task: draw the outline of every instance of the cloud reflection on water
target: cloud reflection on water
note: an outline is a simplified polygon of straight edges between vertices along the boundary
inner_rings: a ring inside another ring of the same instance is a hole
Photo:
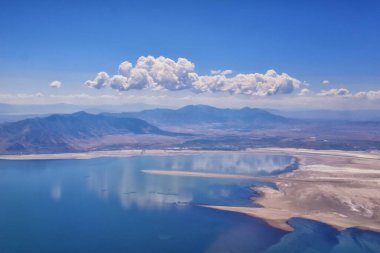
[[[282,156],[256,156],[237,154],[206,154],[204,155],[172,156],[151,156],[133,157],[121,159],[111,159],[102,169],[90,170],[88,180],[88,188],[92,191],[97,193],[100,198],[105,199],[116,196],[124,208],[138,207],[141,208],[163,208],[169,204],[175,204],[182,207],[197,199],[204,203],[205,200],[232,199],[239,197],[233,194],[240,191],[241,185],[231,180],[221,180],[211,179],[206,183],[200,179],[168,176],[147,175],[141,172],[141,170],[150,168],[168,170],[173,170],[204,171],[218,173],[230,173],[259,175],[266,174],[282,169],[292,162],[293,158]],[[240,200],[245,201],[249,204],[249,198]],[[251,193],[250,190],[244,189],[245,192]],[[246,182],[244,188],[249,184]]]
[[[294,162],[294,158],[286,156],[267,156],[263,155],[257,156],[247,155],[235,153],[236,154],[210,154],[191,156],[187,156],[182,159],[165,159],[158,165],[161,169],[170,170],[184,170],[199,171],[219,173],[244,174],[255,175],[267,175],[273,172],[281,169]]]
[[[61,199],[62,193],[61,185],[60,183],[56,183],[52,186],[51,191],[51,195],[52,199],[57,201]]]
[[[185,191],[178,182],[179,179],[175,177],[165,178],[160,178],[146,177],[138,170],[131,168],[121,168],[119,169],[114,169],[111,171],[105,170],[99,171],[91,171],[88,183],[89,189],[96,192],[100,198],[106,199],[110,197],[110,195],[116,196],[124,208],[138,207],[141,208],[162,208],[168,204],[175,204],[182,205],[192,201],[192,196],[189,191]]]

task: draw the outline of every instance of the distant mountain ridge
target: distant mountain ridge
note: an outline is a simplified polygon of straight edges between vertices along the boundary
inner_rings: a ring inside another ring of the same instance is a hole
[[[129,111],[138,111],[157,108],[157,105],[151,105],[142,103],[138,103],[107,105],[89,105],[67,104],[63,103],[49,104],[8,104],[0,103],[0,115],[34,115],[41,114],[39,115],[56,114],[63,114],[74,113],[80,111],[84,111],[90,113],[113,112],[115,113]]]
[[[289,110],[267,109],[268,112],[288,118],[315,120],[351,121],[359,121],[366,122],[364,121],[376,122],[374,121],[380,122],[380,110]]]
[[[141,103],[105,105],[83,105],[67,104],[61,103],[44,105],[40,104],[8,104],[0,103],[0,123],[5,122],[15,122],[23,119],[54,114],[73,113],[80,111],[84,111],[90,113],[106,113],[140,112],[143,110],[154,110],[161,106]],[[366,109],[356,110],[309,109],[285,109],[263,108],[261,110],[266,111],[275,115],[282,116],[286,118],[305,120],[325,120],[358,121],[380,121],[380,110],[370,110]],[[158,110],[164,110],[166,109],[156,109]],[[231,109],[234,110],[241,110],[239,109]]]
[[[106,115],[111,115],[115,117],[130,117],[142,119],[152,124],[165,125],[173,125],[206,124],[215,123],[233,125],[244,125],[252,127],[259,127],[276,124],[289,122],[289,119],[271,113],[261,109],[251,108],[246,107],[241,109],[222,109],[204,105],[189,105],[176,110],[168,109],[158,109],[146,110],[139,112],[113,113],[103,113]]]

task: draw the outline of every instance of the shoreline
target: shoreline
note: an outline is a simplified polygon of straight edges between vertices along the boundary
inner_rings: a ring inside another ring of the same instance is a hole
[[[151,155],[155,156],[166,155],[186,155],[199,154],[200,152],[193,150],[156,150],[130,149],[125,150],[117,150],[99,151],[95,151],[72,153],[63,153],[41,154],[31,154],[9,155],[0,155],[0,160],[44,160],[67,159],[90,159],[104,157],[127,157],[136,156]],[[204,151],[210,153],[217,153],[218,151],[215,152],[211,151]]]
[[[301,159],[303,155],[311,154],[325,156],[333,156],[363,158],[376,160],[380,159],[380,150],[367,152],[363,151],[324,150],[307,149],[285,148],[249,148],[242,150],[197,150],[185,149],[181,150],[171,149],[135,149],[113,150],[90,151],[84,152],[53,153],[19,154],[10,154],[0,155],[0,160],[43,160],[66,159],[89,159],[101,157],[125,157],[145,155],[193,155],[207,153],[211,154],[230,153],[279,155],[291,156],[299,160],[301,165]]]
[[[299,159],[299,168],[291,172],[278,175],[275,183],[278,190],[268,187],[259,186],[251,188],[261,195],[251,200],[261,206],[260,208],[250,207],[218,206],[203,206],[214,209],[241,213],[262,219],[272,226],[287,231],[294,230],[288,223],[289,219],[297,217],[322,222],[340,230],[351,228],[380,232],[380,154],[376,152],[367,153],[361,152],[299,150],[295,149],[258,149],[255,153],[261,153],[277,155],[290,155]]]
[[[288,220],[294,217],[303,218],[318,221],[332,226],[339,230],[355,227],[361,229],[380,232],[380,151],[367,152],[359,151],[320,150],[285,148],[260,148],[237,151],[203,150],[129,150],[97,151],[82,153],[45,154],[23,155],[0,155],[0,159],[13,160],[79,159],[90,159],[100,157],[124,157],[150,155],[160,156],[173,155],[191,155],[209,153],[237,153],[257,155],[282,155],[294,157],[298,163],[298,168],[292,171],[273,176],[255,176],[232,174],[227,174],[149,169],[141,172],[157,175],[242,179],[256,181],[269,181],[276,184],[277,189],[260,186],[251,188],[261,194],[258,198],[250,199],[262,207],[219,206],[203,205],[202,207],[225,211],[235,212],[256,217],[262,219],[272,226],[287,231],[293,231],[292,227],[288,224]]]

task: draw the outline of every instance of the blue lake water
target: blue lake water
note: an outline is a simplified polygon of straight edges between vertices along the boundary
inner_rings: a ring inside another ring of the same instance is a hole
[[[219,173],[234,173],[252,175],[273,175],[292,168],[287,166],[293,162],[293,158],[282,156],[253,156],[241,154],[205,154],[201,155],[169,156],[143,156],[123,158],[100,158],[85,160],[50,160],[12,161],[0,160],[0,253],[89,252],[95,253],[144,252],[177,252],[186,253],[209,252],[213,253],[234,252],[294,252],[349,253],[380,252],[380,234],[354,229],[350,229],[340,232],[324,224],[296,218],[289,221],[296,231],[289,233],[271,227],[261,220],[239,214],[226,212],[199,207],[198,204],[255,206],[249,199],[256,194],[251,190],[251,186],[265,183],[241,180],[167,176],[143,174],[141,170],[152,169],[199,171]]]

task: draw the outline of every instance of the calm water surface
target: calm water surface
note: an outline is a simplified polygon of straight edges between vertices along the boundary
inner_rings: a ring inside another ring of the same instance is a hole
[[[234,173],[252,175],[273,175],[292,168],[287,166],[294,161],[291,157],[277,156],[254,156],[239,154],[206,154],[204,155],[170,156],[144,156],[124,158],[100,158],[85,160],[0,161],[0,253],[87,252],[99,253],[104,252],[114,253],[125,252],[179,252],[183,253],[212,252],[218,253],[229,252],[344,252],[352,253],[380,252],[380,234],[353,229],[339,232],[324,224],[301,219],[293,219],[289,222],[296,230],[291,233],[287,233],[269,226],[260,220],[242,215],[203,208],[198,204],[253,206],[249,198],[256,194],[249,188],[253,185],[270,184],[240,180],[163,176],[143,174],[141,170],[150,169],[200,171],[220,173]]]

